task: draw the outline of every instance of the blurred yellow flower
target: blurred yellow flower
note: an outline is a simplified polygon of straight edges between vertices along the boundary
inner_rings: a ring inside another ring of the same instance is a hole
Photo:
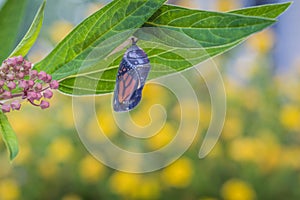
[[[219,142],[217,143],[216,143],[214,147],[212,149],[207,156],[207,158],[215,158],[219,156],[222,156],[223,154],[223,152],[222,147],[220,142]]]
[[[82,179],[87,182],[96,182],[100,180],[103,176],[105,173],[105,166],[101,163],[91,156],[87,156],[80,162],[79,167],[79,173]]]
[[[230,179],[232,180],[228,180],[222,187],[221,190],[221,194],[224,199],[225,200],[251,200],[256,199],[256,194],[252,187],[247,183],[241,180],[235,179]]]
[[[280,156],[280,161],[281,166],[290,167],[291,167],[298,170],[300,169],[300,157],[299,159],[300,151],[300,147],[296,146],[298,147],[287,147],[283,148],[282,154]]]
[[[167,123],[166,123],[162,129],[154,136],[148,139],[147,142],[148,147],[149,147],[153,150],[157,150],[163,147],[172,141],[172,140],[176,134],[177,130],[175,130],[173,126],[171,124]]]
[[[287,105],[285,105],[282,109],[280,113],[280,120],[283,126],[284,126],[288,129],[292,131],[299,131],[300,129],[300,110],[299,106],[291,104]]]
[[[113,192],[125,197],[127,199],[156,199],[159,197],[160,193],[160,188],[158,180],[152,177],[147,177],[142,175],[126,173],[122,172],[116,172],[111,176],[110,181],[110,186]]]
[[[255,138],[243,138],[237,139],[231,142],[229,149],[229,154],[234,160],[238,161],[243,162],[243,161],[254,162],[258,164],[262,171],[269,171],[278,166],[280,161],[281,149],[278,143],[273,134],[266,131],[259,131],[259,137]]]
[[[73,26],[70,22],[66,21],[57,21],[53,23],[49,29],[51,40],[52,38],[53,42],[57,43],[61,41],[73,28]]]
[[[267,30],[262,31],[258,33],[257,33],[251,37],[247,40],[247,44],[256,51],[263,54],[269,52],[272,48],[274,44],[275,38],[273,31],[271,29],[267,29]]]
[[[61,200],[81,200],[83,199],[79,196],[75,194],[66,194],[68,195],[63,196]]]
[[[47,122],[45,117],[40,117],[39,113],[38,112],[40,111],[36,110],[27,110],[27,108],[30,109],[35,109],[27,103],[22,103],[22,112],[16,112],[7,114],[9,121],[14,122],[19,122],[17,123],[11,123],[11,124],[13,128],[16,133],[23,133],[17,136],[20,138],[21,137],[27,138],[28,137],[35,136],[41,133],[42,133],[42,131],[46,127],[44,127]],[[29,116],[39,116],[39,117],[27,117]],[[30,106],[31,108],[28,107]]]
[[[141,104],[144,104],[148,106],[149,107],[155,104],[157,104],[166,105],[169,101],[170,100],[169,93],[170,95],[169,90],[162,86],[154,83],[149,82],[151,83],[146,84],[143,90],[143,98],[141,102]]]
[[[102,112],[97,116],[98,118],[98,124],[102,130],[105,135],[109,137],[111,137],[115,136],[119,129],[118,128],[117,124],[116,124],[113,116],[111,112]]]
[[[225,139],[229,140],[232,139],[236,138],[236,137],[241,135],[243,130],[243,123],[240,118],[231,116],[228,116],[226,119],[223,129],[222,134],[221,136]]]
[[[4,179],[0,180],[0,199],[3,200],[15,200],[20,198],[20,190],[18,184],[15,180],[11,179]]]
[[[48,155],[50,156],[51,160],[58,162],[62,162],[68,160],[72,154],[74,150],[73,146],[69,139],[64,137],[58,137],[52,142],[48,148]]]
[[[128,195],[132,196],[136,192],[137,188],[139,188],[141,182],[140,175],[127,173],[116,171],[110,178],[110,186],[113,192],[124,196]]]
[[[186,158],[181,158],[179,159],[169,166],[162,170],[161,175],[162,181],[168,186],[182,188],[187,187],[190,183],[192,179],[193,173],[194,172],[192,162],[190,159]]]
[[[265,145],[263,144],[259,144],[252,139],[250,138],[239,138],[241,139],[237,139],[231,142],[229,149],[229,153],[234,160],[241,161],[255,161],[259,155],[257,153],[256,149],[259,148],[258,145]]]
[[[218,0],[217,3],[217,10],[222,11],[227,11],[239,8],[241,6],[238,0]]]

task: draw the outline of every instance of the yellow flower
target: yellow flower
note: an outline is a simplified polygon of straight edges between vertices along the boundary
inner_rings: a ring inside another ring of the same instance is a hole
[[[49,30],[50,30],[50,35],[52,40],[56,43],[60,42],[73,28],[73,26],[70,22],[66,21],[57,21],[52,24],[52,25]]]
[[[20,195],[20,190],[18,184],[15,180],[11,179],[5,179],[0,181],[0,199],[3,200],[12,200],[19,199]]]
[[[118,131],[118,127],[116,123],[111,112],[102,112],[100,113],[99,113],[97,117],[98,117],[98,124],[96,125],[99,125],[98,130],[100,127],[102,131],[106,136],[111,137],[115,136]]]
[[[166,168],[162,170],[162,172],[161,177],[163,182],[167,185],[173,187],[183,188],[188,186],[190,184],[193,174],[193,169],[192,162],[187,158],[180,158],[172,164]]]
[[[233,141],[230,145],[229,149],[229,153],[234,160],[241,161],[255,161],[258,155],[257,154],[256,148],[258,148],[257,144],[253,139],[249,138],[240,138],[242,139],[237,139]]]
[[[105,173],[105,166],[94,158],[90,156],[86,156],[80,163],[79,168],[79,173],[83,180],[87,182],[94,182],[98,181],[102,178]]]
[[[160,195],[160,186],[157,180],[156,180],[152,178],[142,178],[144,179],[140,181],[139,187],[133,195],[134,198],[139,199],[157,199]]]
[[[139,187],[141,182],[140,175],[127,173],[121,172],[115,172],[110,178],[110,186],[113,192],[125,196],[130,195],[130,196],[134,195],[134,194]]]
[[[290,130],[295,131],[300,130],[300,109],[298,106],[294,105],[290,104],[292,105],[287,105],[282,108],[280,115],[280,120],[283,126],[284,126]]]
[[[173,127],[173,126],[168,123],[165,124],[165,125],[156,135],[152,137],[148,140],[147,141],[148,146],[153,150],[155,150],[159,149],[163,147],[172,141],[173,138],[176,134],[177,129],[176,131]]]
[[[227,11],[239,8],[240,6],[239,1],[235,0],[220,0],[218,1],[217,2],[217,9],[220,11]]]
[[[72,145],[69,139],[63,137],[59,137],[52,142],[48,148],[48,153],[50,157],[53,161],[59,162],[66,161],[72,154],[74,150]]]
[[[157,199],[160,195],[160,186],[158,182],[158,180],[153,177],[147,177],[142,175],[126,173],[122,172],[116,172],[111,176],[110,181],[110,186],[113,192],[125,197],[127,198],[125,199]]]
[[[273,134],[265,130],[261,130],[263,131],[259,131],[258,135],[261,135],[257,138],[243,138],[234,140],[230,145],[229,150],[229,154],[234,160],[242,162],[246,161],[250,162],[254,162],[258,164],[262,171],[271,171],[274,167],[278,166],[280,162],[281,148]]]
[[[221,194],[224,199],[225,200],[252,200],[256,198],[256,194],[252,187],[247,183],[241,180],[236,179],[232,179],[228,181],[222,186],[221,193]]]
[[[299,157],[300,153],[300,148],[298,147],[284,147],[282,153],[280,156],[280,160],[281,160],[280,164],[283,166],[291,167],[298,170],[300,169],[300,161]]]
[[[274,34],[271,29],[268,29],[261,32],[257,33],[251,37],[247,40],[247,44],[252,48],[253,48],[255,52],[266,53],[271,50],[274,44],[274,39],[275,41]]]
[[[226,120],[223,128],[222,135],[221,135],[223,138],[228,140],[233,139],[242,134],[243,129],[243,125],[241,119],[237,117],[232,117],[228,116]]]

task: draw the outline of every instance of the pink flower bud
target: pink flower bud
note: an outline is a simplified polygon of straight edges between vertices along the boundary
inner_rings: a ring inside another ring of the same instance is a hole
[[[32,68],[32,63],[28,61],[25,60],[23,65],[24,69],[24,70],[28,70]]]
[[[20,80],[19,83],[19,87],[24,89],[28,87],[28,85],[27,81],[23,80]]]
[[[5,83],[4,80],[0,80],[0,87],[3,87],[4,83]]]
[[[32,79],[32,80],[36,78],[37,76],[38,78],[38,72],[35,70],[31,70],[30,73],[30,79]]]
[[[59,85],[58,81],[54,80],[49,83],[51,84],[49,84],[51,89],[58,89]]]
[[[4,91],[2,95],[4,99],[8,99],[11,98],[12,95],[11,92],[7,91]]]
[[[20,110],[21,104],[20,105],[19,101],[16,100],[12,102],[10,106],[11,106],[12,110]]]
[[[34,88],[36,92],[37,91],[41,91],[42,89],[42,84],[40,83],[36,83]]]
[[[18,65],[17,65],[15,66],[14,67],[14,71],[17,72],[21,70],[22,66]]]
[[[7,86],[10,90],[12,90],[16,88],[16,83],[12,81],[8,83]]]
[[[46,90],[43,94],[44,97],[48,99],[52,98],[53,94],[54,93],[50,90]]]
[[[15,57],[11,57],[13,58],[8,58],[6,61],[6,63],[7,65],[12,67],[16,65],[17,63],[17,61]]]
[[[24,60],[24,58],[20,55],[16,57],[16,61],[18,65],[22,64]]]
[[[3,72],[8,72],[9,68],[9,67],[6,63],[2,63],[0,70]]]
[[[37,93],[36,101],[37,99],[39,101],[42,97],[41,93]]]
[[[42,100],[40,105],[41,109],[44,109],[49,108],[50,104],[49,102]]]
[[[10,106],[5,104],[1,106],[2,111],[5,113],[10,112]]]
[[[47,77],[47,76],[46,72],[42,71],[40,73],[39,71],[38,78],[40,80],[41,80],[45,81]]]
[[[14,80],[15,76],[12,74],[8,74],[6,75],[7,79],[7,80],[12,81]]]
[[[52,76],[48,74],[47,75],[45,81],[46,83],[50,83],[52,79]]]
[[[33,101],[37,99],[37,93],[35,92],[28,92],[27,97],[28,100]]]
[[[18,72],[20,73],[16,74],[17,78],[19,79],[23,79],[25,75],[23,72]]]
[[[28,80],[27,84],[28,82],[28,87],[31,88],[34,86],[35,82],[32,80]]]

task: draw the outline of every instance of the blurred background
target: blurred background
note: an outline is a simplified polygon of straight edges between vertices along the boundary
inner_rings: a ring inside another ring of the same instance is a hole
[[[279,18],[279,22],[273,27],[254,35],[241,45],[214,59],[223,77],[227,95],[227,117],[221,137],[211,153],[204,159],[198,159],[198,152],[205,132],[209,124],[211,115],[210,98],[206,85],[201,76],[195,75],[192,70],[183,73],[191,77],[191,82],[198,95],[201,116],[197,139],[184,155],[170,166],[155,172],[143,174],[132,174],[120,172],[105,166],[92,157],[82,144],[77,134],[73,120],[71,97],[56,93],[50,109],[43,111],[24,105],[22,112],[9,113],[8,116],[17,134],[20,145],[20,153],[13,163],[9,162],[3,142],[0,140],[0,200],[59,199],[63,200],[138,199],[226,200],[281,199],[300,199],[300,49],[300,21],[300,2],[296,0],[290,9]],[[64,36],[85,18],[110,1],[99,0],[48,0],[45,15],[45,20],[40,37],[28,57],[30,61],[37,62],[47,55]],[[140,109],[131,114],[136,123],[142,126],[148,124],[151,118],[145,114],[153,103],[160,103],[166,106],[168,118],[164,128],[155,136],[147,141],[148,148],[153,150],[158,149],[168,143],[174,136],[177,127],[173,125],[179,115],[177,103],[167,89],[153,84],[146,84]],[[169,3],[197,9],[226,11],[242,7],[285,1],[267,0],[174,0]],[[97,97],[96,108],[102,111],[98,118],[105,132],[118,143],[122,144],[122,133],[113,123],[112,114],[103,108],[110,105],[111,95]],[[41,1],[37,0],[30,0],[27,7],[22,35],[29,25]],[[93,131],[93,127],[88,125],[87,134]]]

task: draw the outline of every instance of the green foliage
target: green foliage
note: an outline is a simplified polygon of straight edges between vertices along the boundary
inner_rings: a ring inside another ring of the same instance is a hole
[[[238,11],[233,11],[236,13],[222,13],[194,10],[168,5],[162,5],[148,21],[144,23],[143,28],[136,31],[134,35],[140,39],[139,44],[146,52],[150,59],[152,67],[149,79],[158,77],[183,70],[189,68],[214,56],[224,52],[244,41],[248,36],[269,26],[276,21],[272,18],[266,18],[266,16],[276,17],[288,7],[289,3],[285,4],[279,4],[249,8]],[[97,60],[93,55],[89,57],[84,62],[76,63],[82,65],[76,65],[72,64],[72,70],[69,70],[71,65],[63,66],[53,74],[54,76],[63,79],[60,84],[60,91],[73,95],[85,95],[109,93],[113,91],[115,82],[115,75],[120,61],[124,52],[120,51],[111,55],[104,60]],[[104,48],[94,46],[97,55],[107,55],[112,52],[105,49],[105,52],[99,50]],[[117,38],[128,39],[122,34]],[[100,44],[104,47],[112,41]],[[66,75],[70,75],[71,72],[72,77],[63,77]],[[246,12],[246,16],[241,14]],[[92,62],[87,62],[89,58]],[[263,14],[264,17],[258,16]],[[65,73],[66,69],[69,73]]]
[[[20,26],[20,24],[23,18],[23,12],[26,6],[26,4],[27,0],[7,0],[0,12],[0,25],[1,29],[0,34],[0,42],[1,46],[0,51],[0,60],[1,62],[9,56],[11,52],[14,48],[15,47],[16,39]]]
[[[9,57],[17,56],[20,55],[24,56],[27,55],[27,54],[35,42],[38,37],[39,34],[43,23],[44,15],[44,10],[46,3],[46,1],[44,1],[40,7],[29,29],[21,41],[18,45],[10,55]]]
[[[5,114],[1,112],[0,113],[0,132],[3,140],[9,152],[10,158],[10,160],[12,160],[17,156],[18,152],[18,144],[16,135],[9,122]]]
[[[77,73],[79,68],[91,52],[96,48],[104,41],[108,39],[111,42],[105,42],[106,46],[101,46],[101,48],[97,55],[97,60],[102,60],[112,51],[122,43],[135,32],[135,30],[143,25],[145,21],[152,16],[155,11],[161,7],[165,0],[142,1],[138,0],[115,0],[110,3],[100,10],[88,18],[76,27],[47,57],[40,62],[36,64],[35,68],[38,70],[43,70],[52,74],[54,79],[61,79]]]
[[[67,94],[76,95],[102,94],[112,92],[114,88],[116,72],[124,50],[120,50],[120,46],[130,37],[134,36],[140,39],[139,44],[147,53],[151,61],[152,69],[149,79],[154,78],[180,71],[190,68],[216,55],[223,53],[244,41],[247,37],[272,25],[277,17],[287,9],[290,3],[269,5],[237,10],[227,13],[212,12],[188,9],[169,5],[163,5],[166,0],[153,0],[149,1],[133,0],[114,0],[78,25],[48,56],[35,65],[35,69],[52,74],[54,79],[60,80],[60,91]],[[42,24],[45,5],[44,1],[34,19],[30,28],[20,43],[12,53],[10,53],[14,47],[26,0],[8,0],[0,12],[0,42],[1,46],[0,53],[0,60],[4,60],[9,55],[26,55],[38,37]],[[14,158],[18,151],[16,137],[5,116],[2,112],[0,118],[2,136],[10,152],[10,159]]]
[[[260,6],[247,8],[236,10],[230,12],[228,13],[242,14],[240,15],[255,16],[262,17],[275,19],[276,18],[284,12],[292,3],[293,2],[286,2],[288,3],[276,4],[264,5]]]
[[[10,53],[11,51],[14,46],[19,28],[20,23],[22,19],[23,15],[22,13],[25,6],[26,0],[19,1],[13,0],[8,0],[0,12],[0,25],[2,28],[0,32],[0,41],[1,45],[0,52],[0,60],[2,61],[7,58],[9,54],[10,54],[10,57],[19,55],[26,56],[31,47],[32,47],[38,36],[43,22],[44,10],[46,2],[45,0],[42,5],[41,5],[28,31],[12,53]],[[18,152],[18,142],[15,134],[9,123],[5,114],[1,112],[0,114],[1,134],[2,138],[5,143],[10,155],[10,159],[13,160],[17,156]],[[14,13],[21,13],[18,15]]]

